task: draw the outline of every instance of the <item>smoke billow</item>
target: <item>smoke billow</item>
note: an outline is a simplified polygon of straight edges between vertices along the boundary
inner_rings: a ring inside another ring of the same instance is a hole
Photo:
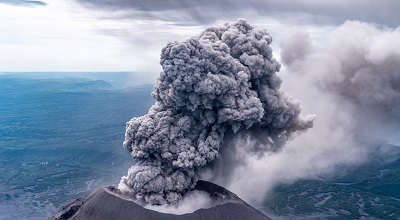
[[[303,178],[327,178],[345,173],[347,168],[352,168],[377,158],[385,158],[389,163],[394,157],[398,159],[398,151],[389,151],[383,143],[387,142],[394,145],[400,145],[400,116],[399,112],[400,102],[400,50],[400,28],[392,29],[357,21],[347,21],[339,27],[335,28],[318,38],[302,29],[296,31],[286,39],[281,41],[281,58],[286,68],[283,73],[284,81],[284,90],[300,98],[305,111],[312,111],[319,116],[311,130],[288,143],[279,154],[275,154],[259,159],[252,157],[245,157],[246,164],[235,171],[234,179],[226,186],[241,197],[254,203],[261,202],[265,199],[265,193],[278,183],[288,182]]]
[[[299,103],[280,90],[281,80],[276,74],[280,68],[280,64],[273,58],[271,46],[272,38],[265,30],[256,30],[244,20],[239,19],[236,23],[227,23],[220,27],[207,28],[200,36],[191,38],[184,42],[169,43],[161,52],[161,64],[163,69],[152,94],[157,101],[150,109],[147,115],[132,119],[127,123],[124,146],[130,152],[136,163],[121,180],[119,188],[150,204],[173,204],[179,202],[185,193],[194,188],[200,175],[216,158],[220,157],[220,149],[224,142],[228,143],[236,133],[245,134],[247,138],[255,140],[251,148],[252,152],[261,154],[267,151],[278,151],[295,132],[304,131],[313,126],[314,115],[301,116]]]
[[[390,131],[400,127],[398,120],[400,116],[400,72],[399,68],[400,60],[400,28],[395,29],[381,28],[370,24],[357,21],[347,21],[328,37],[325,48],[312,47],[310,40],[302,33],[297,34],[283,44],[282,57],[284,62],[292,72],[299,74],[304,78],[308,78],[311,83],[320,87],[322,92],[336,95],[341,103],[346,102],[350,103],[352,109],[348,111],[355,119],[355,132],[368,136],[373,135],[377,138],[385,139],[378,130],[391,124]],[[298,55],[297,48],[301,48],[302,53]]]

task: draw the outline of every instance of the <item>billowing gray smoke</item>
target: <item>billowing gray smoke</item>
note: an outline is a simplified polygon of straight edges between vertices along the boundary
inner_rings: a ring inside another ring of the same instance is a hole
[[[121,180],[119,187],[123,191],[127,189],[137,198],[152,204],[172,204],[178,202],[187,191],[193,189],[203,169],[219,156],[219,151],[227,132],[234,133],[241,131],[257,130],[257,135],[269,141],[263,146],[256,146],[259,152],[280,148],[293,133],[306,130],[313,125],[314,116],[300,116],[301,109],[298,102],[293,100],[280,90],[281,79],[275,74],[281,66],[272,56],[272,50],[270,46],[272,39],[265,30],[255,30],[243,19],[220,27],[207,28],[201,35],[181,43],[177,42],[170,43],[162,50],[161,57],[162,72],[159,77],[153,93],[156,102],[150,109],[147,115],[132,119],[127,123],[124,147],[130,152],[136,163]]]
[[[384,137],[377,133],[392,133],[400,128],[400,72],[399,68],[400,60],[400,28],[393,29],[385,28],[359,21],[347,21],[333,32],[321,48],[313,46],[309,38],[303,33],[298,33],[282,45],[282,55],[283,61],[289,68],[292,73],[296,73],[304,78],[308,78],[311,83],[324,89],[318,93],[326,92],[336,95],[340,100],[342,110],[346,102],[351,104],[349,111],[356,122],[355,129],[358,135],[368,136],[386,140],[391,137]],[[388,131],[380,132],[384,128]]]

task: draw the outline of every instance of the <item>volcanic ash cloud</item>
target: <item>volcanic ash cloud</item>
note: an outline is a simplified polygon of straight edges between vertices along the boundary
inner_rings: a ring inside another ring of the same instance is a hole
[[[209,27],[199,36],[191,38],[184,42],[169,43],[161,52],[161,64],[163,69],[152,94],[156,101],[146,115],[132,119],[127,123],[124,146],[130,152],[136,163],[121,180],[119,187],[122,191],[129,193],[139,199],[151,204],[174,204],[181,200],[184,194],[194,188],[201,172],[214,160],[219,156],[219,150],[225,139],[229,138],[226,132],[235,133],[242,131],[258,131],[254,138],[263,136],[269,142],[255,148],[261,155],[264,151],[279,150],[294,132],[304,131],[313,126],[314,115],[300,116],[300,104],[280,90],[281,79],[276,75],[281,65],[273,58],[271,46],[272,38],[265,30],[256,30],[245,21],[241,19],[234,23],[227,23],[220,27]]]

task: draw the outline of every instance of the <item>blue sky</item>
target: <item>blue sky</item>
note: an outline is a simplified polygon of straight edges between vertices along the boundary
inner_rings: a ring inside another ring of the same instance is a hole
[[[274,38],[273,46],[276,55],[279,59],[279,42],[295,30],[302,29],[310,33],[310,37],[316,40],[323,38],[333,29],[347,20],[355,19],[383,25],[393,28],[397,27],[400,20],[400,15],[397,10],[400,6],[400,2],[395,0],[374,1],[370,0],[357,0],[350,3],[343,0],[333,2],[310,0],[258,0],[240,1],[228,0],[206,1],[164,0],[145,1],[141,0],[76,0],[72,1],[60,0],[26,1],[22,0],[2,0],[0,4],[0,72],[11,71],[130,71],[143,72],[155,78],[161,69],[158,63],[161,48],[171,41],[181,41],[200,33],[205,26],[220,25],[227,21],[234,21],[239,17],[247,19],[254,26],[267,29]]]

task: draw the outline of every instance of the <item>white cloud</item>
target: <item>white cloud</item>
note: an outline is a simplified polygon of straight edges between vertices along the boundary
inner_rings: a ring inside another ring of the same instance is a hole
[[[182,39],[195,31],[199,27],[184,27],[174,26],[162,21],[147,21],[118,19],[114,20],[104,18],[104,12],[98,12],[85,9],[78,5],[59,0],[55,0],[43,7],[19,7],[0,4],[0,71],[127,71],[134,71],[141,72],[145,75],[149,75],[153,81],[161,70],[159,63],[159,56],[161,49],[167,42]]]

